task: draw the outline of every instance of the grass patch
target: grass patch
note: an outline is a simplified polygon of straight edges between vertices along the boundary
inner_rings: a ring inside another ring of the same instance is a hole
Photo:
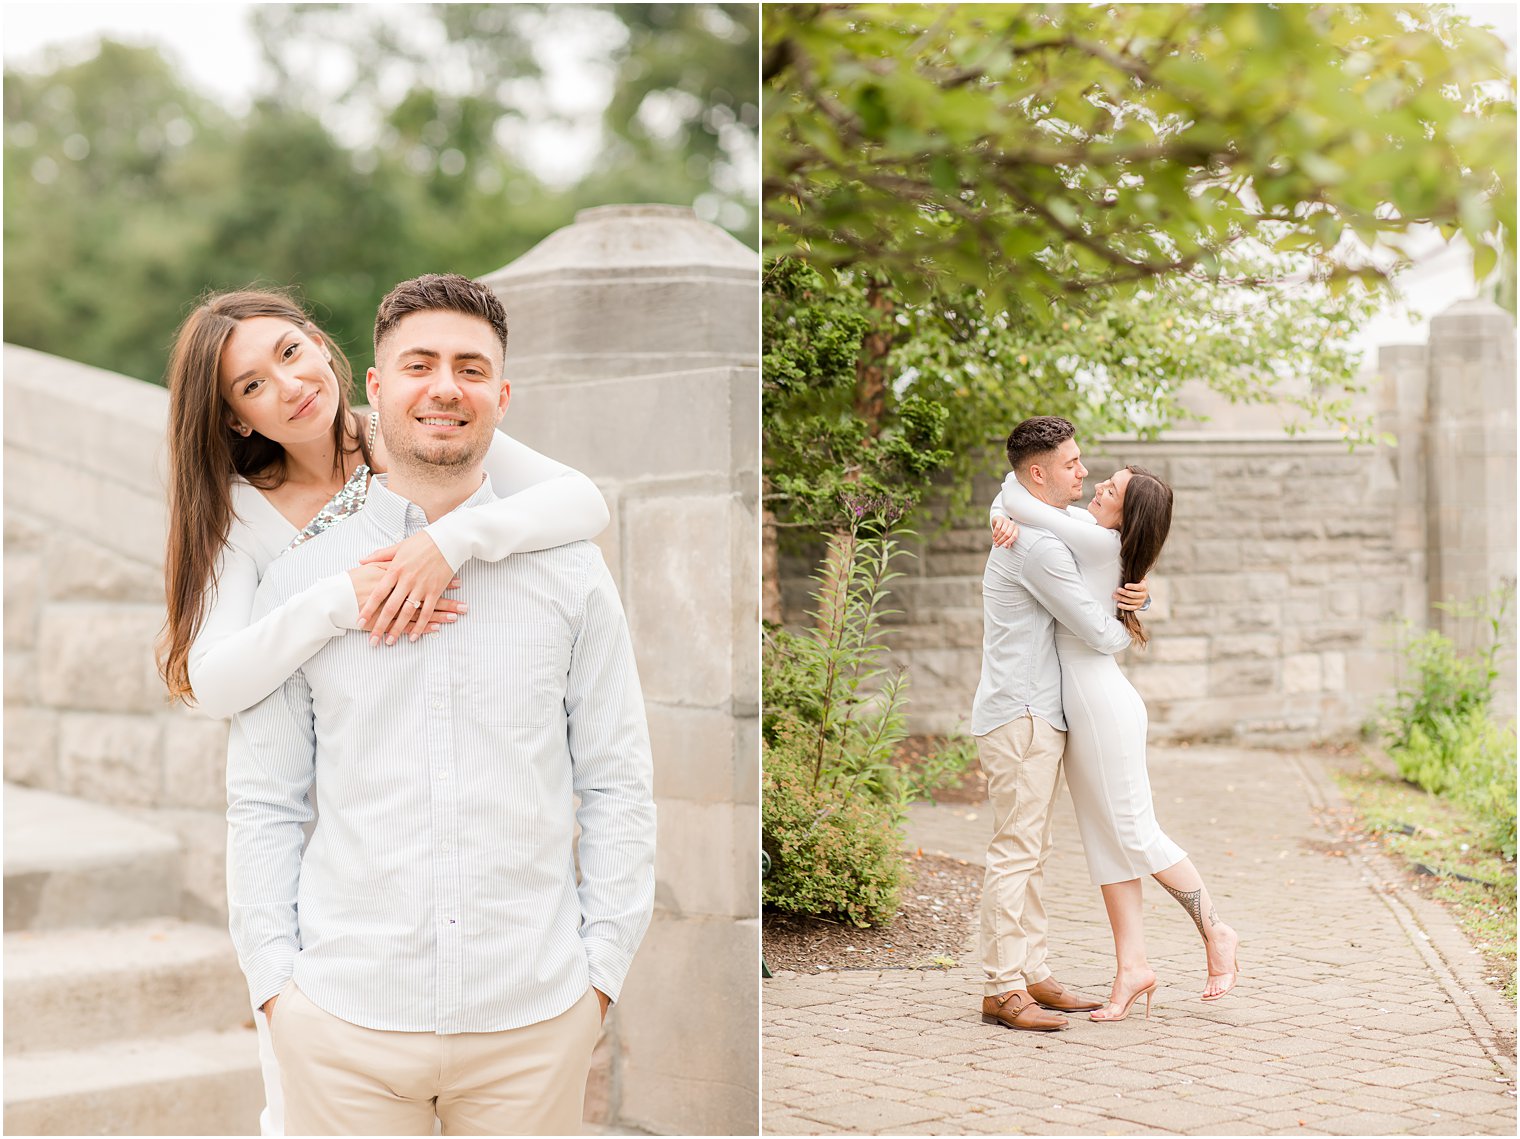
[[[1516,999],[1516,888],[1515,863],[1484,843],[1485,823],[1466,807],[1431,794],[1403,780],[1364,755],[1360,763],[1334,773],[1341,790],[1362,820],[1363,829],[1377,840],[1380,846],[1414,873],[1423,893],[1445,905],[1482,956],[1486,977],[1512,1001]],[[1428,876],[1420,867],[1437,872]],[[1479,881],[1463,881],[1454,874]]]

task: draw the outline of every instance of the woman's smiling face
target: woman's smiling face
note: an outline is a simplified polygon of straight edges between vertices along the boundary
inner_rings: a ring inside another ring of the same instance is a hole
[[[318,335],[281,317],[258,316],[241,320],[228,338],[220,357],[219,388],[228,408],[233,430],[250,429],[283,446],[310,441],[330,432],[338,407],[338,381],[330,362],[330,353]]]
[[[1125,489],[1131,477],[1131,473],[1128,468],[1121,468],[1109,479],[1098,484],[1093,498],[1087,508],[1100,525],[1113,530],[1119,529],[1122,518],[1122,508]]]

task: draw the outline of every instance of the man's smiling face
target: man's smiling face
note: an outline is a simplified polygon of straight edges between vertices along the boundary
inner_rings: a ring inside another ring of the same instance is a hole
[[[379,411],[386,447],[395,463],[414,468],[420,465],[453,469],[465,468],[482,462],[509,400],[510,388],[502,374],[502,347],[491,325],[482,318],[446,310],[430,310],[405,315],[380,344],[375,366],[366,377],[370,401]]]

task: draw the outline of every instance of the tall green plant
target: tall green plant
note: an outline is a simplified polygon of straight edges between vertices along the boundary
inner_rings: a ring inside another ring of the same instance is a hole
[[[880,496],[847,496],[848,529],[831,540],[826,557],[815,572],[810,627],[800,635],[777,629],[767,635],[764,669],[767,741],[774,744],[790,728],[810,761],[810,789],[844,795],[863,793],[883,801],[899,818],[911,796],[892,762],[893,752],[907,734],[905,708],[906,674],[888,664],[884,621],[898,611],[888,607],[889,582],[902,575],[891,566],[903,552],[896,527],[903,506]]]

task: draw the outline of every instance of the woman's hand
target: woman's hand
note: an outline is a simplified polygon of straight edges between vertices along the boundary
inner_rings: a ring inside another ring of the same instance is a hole
[[[994,546],[1006,548],[1013,545],[1019,535],[1019,526],[1011,519],[996,514],[991,521],[991,526]]]
[[[363,564],[347,571],[353,585],[357,604],[363,606],[385,579],[389,568],[388,563]],[[440,598],[435,613],[436,618],[421,628],[421,632],[432,633],[440,631],[444,626],[442,622],[452,622],[467,609],[467,604],[448,598]],[[414,631],[419,627],[414,619],[408,631]],[[371,643],[378,644],[378,639],[372,636]],[[363,618],[359,626],[363,627]],[[419,611],[408,607],[413,612]]]
[[[1118,609],[1128,611],[1140,611],[1149,603],[1148,579],[1142,579],[1141,583],[1127,583],[1120,586],[1113,596]]]
[[[422,633],[436,631],[442,627],[434,618],[450,623],[469,610],[465,602],[443,597],[443,592],[461,584],[427,532],[418,532],[400,543],[370,553],[351,573],[360,603],[359,626],[371,630],[371,645],[392,644],[403,634],[415,642]],[[368,591],[361,591],[361,575],[367,575]]]

